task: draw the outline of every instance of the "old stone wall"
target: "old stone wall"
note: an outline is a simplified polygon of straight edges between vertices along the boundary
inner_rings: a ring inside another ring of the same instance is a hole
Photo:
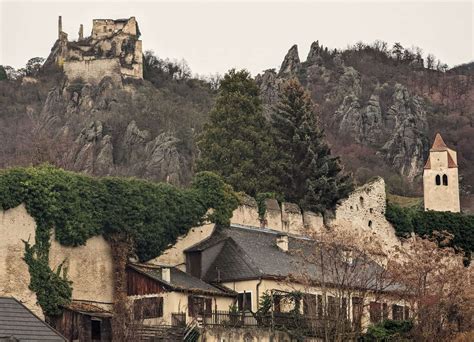
[[[94,84],[98,84],[104,77],[111,77],[115,83],[121,83],[121,79],[120,75],[121,69],[119,58],[114,58],[112,59],[102,59],[78,61],[66,61],[63,65],[63,69],[69,81],[72,81],[76,79],[81,79],[86,82]]]
[[[25,248],[23,240],[34,243],[35,239],[35,231],[36,225],[34,220],[27,212],[23,204],[15,208],[5,211],[0,211],[0,296],[12,296],[24,304],[38,316],[43,317],[41,309],[36,303],[36,294],[29,289],[30,277],[27,265],[23,259]]]
[[[394,228],[385,218],[386,202],[385,182],[382,178],[378,178],[358,188],[346,199],[342,201],[335,211],[335,217],[327,223],[329,228],[353,234],[354,242],[360,241],[362,247],[368,242],[378,243],[382,249],[383,253],[387,254],[391,252],[395,246],[400,246],[400,242],[396,236]]]
[[[85,246],[71,247],[62,246],[52,237],[49,257],[50,261],[50,268],[55,269],[63,260],[68,268],[68,277],[73,283],[73,292],[72,299],[112,303],[113,299],[113,279],[112,258],[109,245],[100,235],[88,240]],[[13,296],[22,302],[37,315],[43,317],[41,309],[36,303],[36,295],[29,289],[30,275],[26,264],[23,259],[25,248],[22,240],[29,241],[33,244],[35,240],[36,222],[27,212],[24,206],[20,206],[6,211],[0,211],[0,296]]]
[[[84,246],[71,247],[62,245],[52,238],[49,256],[50,266],[53,270],[61,263],[65,261],[64,265],[68,270],[68,277],[73,283],[73,291],[72,298],[76,300],[88,300],[106,303],[112,303],[114,294],[113,285],[114,281],[113,272],[113,264],[111,248],[105,239],[101,236],[96,236],[87,240]]]

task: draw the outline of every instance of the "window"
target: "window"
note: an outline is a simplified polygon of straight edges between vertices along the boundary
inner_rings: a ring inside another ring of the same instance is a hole
[[[332,319],[334,319],[336,318],[337,310],[337,306],[335,297],[331,296],[329,296],[327,297],[328,303],[328,317]]]
[[[440,175],[436,175],[435,181],[437,186],[441,185],[441,179]]]
[[[370,305],[369,309],[370,319],[371,323],[377,323],[381,321],[382,316],[381,303],[373,302],[371,302]]]
[[[396,305],[392,305],[392,319],[395,320],[403,320],[403,306]]]
[[[313,294],[305,294],[303,297],[303,311],[304,315],[309,316],[315,317],[317,312],[317,296]]]
[[[250,312],[252,308],[252,304],[251,300],[252,300],[250,292],[242,292],[244,293],[239,293],[237,297],[239,311],[244,311],[249,310]],[[274,299],[275,301],[275,298],[278,296],[275,296]]]
[[[274,311],[275,312],[279,313],[282,312],[282,296],[280,295],[273,295]]]
[[[354,327],[359,330],[361,329],[362,317],[363,310],[362,299],[358,297],[353,297],[352,300],[352,312]]]
[[[388,318],[388,314],[389,314],[388,310],[388,306],[387,303],[383,303],[382,308],[382,318],[383,320],[387,320]]]
[[[341,307],[341,315],[343,319],[347,320],[348,318],[348,311],[347,302],[347,298],[342,298]]]
[[[364,199],[361,195],[360,197],[359,200],[360,198],[360,203],[363,208],[364,204]]]
[[[405,306],[404,309],[404,319],[407,320],[410,318],[410,310],[408,306]]]
[[[322,295],[317,295],[317,317],[320,319],[324,318],[323,317],[323,312],[324,314],[323,307],[323,302]]]
[[[201,264],[202,266],[201,259],[201,252],[197,251],[199,252],[191,252],[187,254],[186,259],[186,271],[192,275],[193,276],[199,278],[201,278]]]
[[[146,298],[136,299],[133,304],[134,310],[134,315],[135,319],[141,319],[163,317],[163,297],[148,297]]]
[[[373,213],[373,208],[370,208],[369,211],[371,213]]]
[[[448,178],[446,174],[444,174],[442,178],[443,182],[443,185],[446,186],[448,185]]]
[[[96,340],[100,341],[101,339],[101,320],[99,319],[92,318],[91,321],[91,340]]]
[[[212,312],[212,298],[208,298],[197,296],[192,295],[188,296],[188,315],[192,317],[195,317],[199,315],[207,314],[211,314]]]
[[[372,220],[369,220],[368,223],[368,227],[372,227]]]

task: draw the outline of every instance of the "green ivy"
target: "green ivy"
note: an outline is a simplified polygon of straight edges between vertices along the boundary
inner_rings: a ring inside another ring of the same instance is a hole
[[[429,211],[424,211],[415,207],[404,208],[397,205],[388,203],[386,211],[386,218],[394,227],[397,235],[401,237],[406,237],[413,232],[420,236],[432,236],[434,231],[446,231],[454,236],[450,246],[462,249],[465,254],[467,263],[471,259],[471,255],[474,248],[474,216],[460,213]]]
[[[119,178],[95,178],[48,166],[0,170],[0,209],[7,210],[24,203],[27,211],[36,221],[36,237],[34,246],[25,243],[25,260],[29,267],[31,278],[30,288],[37,293],[38,302],[46,315],[57,315],[62,305],[67,304],[71,297],[71,285],[61,267],[56,271],[51,270],[48,264],[50,237],[54,227],[56,239],[63,245],[76,246],[85,244],[90,237],[102,234],[106,237],[117,233],[129,235],[134,243],[134,250],[140,260],[145,261],[160,255],[165,248],[176,241],[177,237],[187,232],[190,228],[200,225],[206,220],[222,225],[228,224],[233,211],[238,205],[238,198],[231,188],[213,173],[205,172],[196,175],[190,188],[182,189],[163,183],[156,183],[144,180]]]

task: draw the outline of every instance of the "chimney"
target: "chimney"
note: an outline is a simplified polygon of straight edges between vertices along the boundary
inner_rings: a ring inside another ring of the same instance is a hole
[[[170,279],[171,277],[170,272],[170,268],[166,267],[162,267],[161,271],[162,273],[162,280],[167,282],[170,283],[171,279]]]
[[[277,238],[276,242],[278,247],[283,251],[286,252],[288,251],[288,235],[285,235],[281,234],[283,235],[278,235]]]
[[[79,36],[78,40],[83,40],[83,24],[80,24],[79,32]]]
[[[61,37],[62,29],[62,16],[59,16],[58,19],[58,39],[62,38]]]

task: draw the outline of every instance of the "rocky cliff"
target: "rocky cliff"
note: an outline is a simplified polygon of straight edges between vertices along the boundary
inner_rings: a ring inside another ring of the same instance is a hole
[[[284,59],[278,73],[269,69],[257,78],[267,110],[278,101],[278,86],[287,79],[295,76],[305,85],[312,94],[323,124],[331,137],[333,145],[353,143],[370,147],[384,160],[387,166],[396,170],[411,180],[421,173],[428,146],[428,134],[427,105],[424,99],[399,82],[389,81],[373,78],[370,83],[366,82],[360,72],[354,67],[347,64],[342,53],[328,53],[316,41],[311,46],[306,62],[300,62],[297,46],[291,47]]]

